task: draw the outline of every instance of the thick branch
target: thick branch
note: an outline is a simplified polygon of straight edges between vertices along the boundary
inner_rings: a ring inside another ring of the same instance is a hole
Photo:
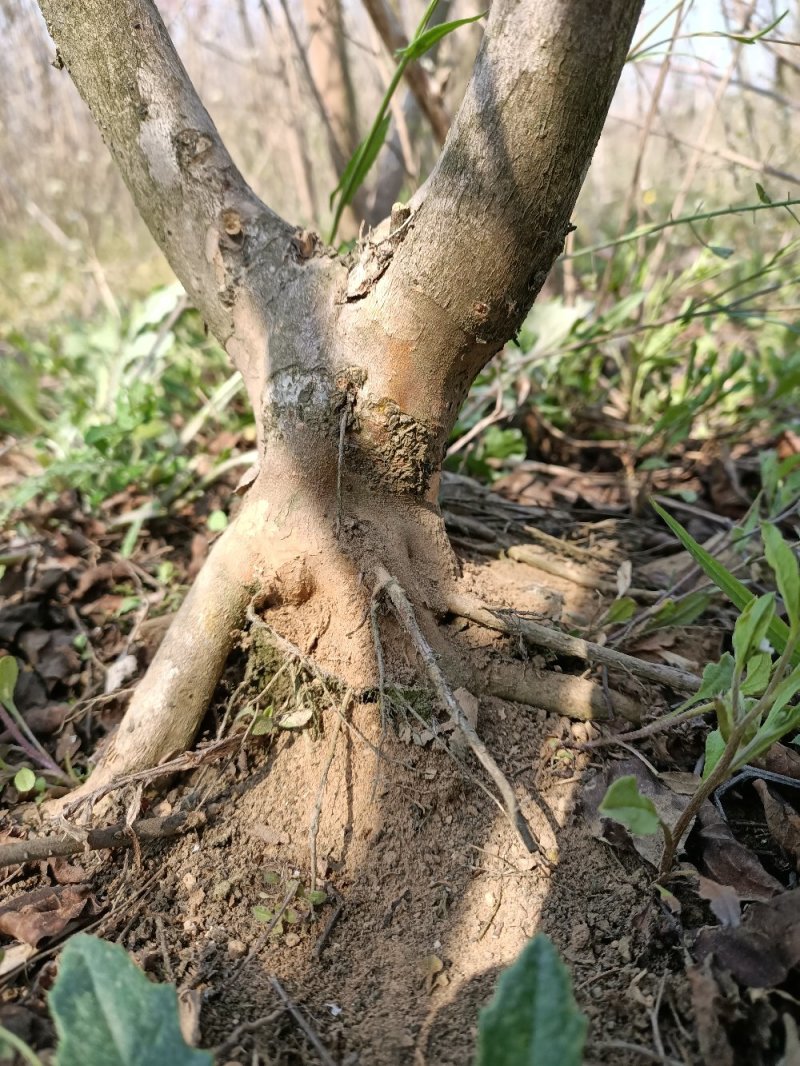
[[[258,229],[261,246],[280,245],[272,254],[278,263],[293,233],[286,223],[267,209],[249,188],[229,155],[191,83],[152,0],[41,0],[40,5],[62,61],[96,120],[147,225],[177,275],[219,339],[225,344],[234,330],[230,293],[231,280],[219,242],[242,243],[247,221]]]
[[[570,217],[605,120],[641,8],[641,0],[495,0],[470,83],[440,159],[415,209],[410,228],[374,294],[389,350],[405,347],[411,359],[404,391],[431,397],[425,417],[434,422],[452,420],[474,375],[517,330],[560,251],[570,227]]]

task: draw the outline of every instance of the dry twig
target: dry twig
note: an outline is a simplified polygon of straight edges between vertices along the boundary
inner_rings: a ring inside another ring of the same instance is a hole
[[[400,622],[406,630],[424,663],[430,679],[440,699],[474,753],[496,785],[503,799],[506,813],[526,849],[532,853],[540,850],[528,824],[520,810],[512,787],[470,722],[454,695],[439,666],[432,648],[420,630],[412,606],[400,585],[383,567],[377,567],[376,574],[378,582],[374,595],[385,594],[391,603]]]

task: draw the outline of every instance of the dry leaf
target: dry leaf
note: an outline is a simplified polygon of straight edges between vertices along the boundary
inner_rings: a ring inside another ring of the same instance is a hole
[[[711,910],[723,927],[736,928],[741,924],[741,912],[739,896],[730,885],[722,885],[708,878],[701,875],[699,879],[699,894],[701,898],[709,901]]]
[[[757,780],[752,783],[762,802],[768,827],[774,840],[793,860],[796,869],[800,870],[800,814],[781,797],[771,792],[763,780]]]
[[[716,963],[729,971],[740,983],[752,988],[772,988],[785,981],[791,970],[800,963],[800,888],[778,895],[768,903],[756,902],[751,905],[741,925],[735,929],[702,929],[697,939],[695,948],[701,960],[713,953]]]
[[[702,852],[702,861],[706,874],[719,884],[732,886],[741,901],[754,900],[767,901],[783,891],[783,886],[766,871],[756,856],[747,848],[736,840],[728,826],[711,803],[707,802],[703,806],[698,816],[700,828],[698,836]]]
[[[689,967],[687,971],[690,986],[695,1025],[702,1061],[717,1066],[733,1066],[734,1062],[733,1050],[721,1022],[721,1008],[723,1000],[720,990],[710,968],[711,959],[707,958],[702,965]]]
[[[97,914],[97,906],[90,894],[90,885],[64,885],[37,889],[19,896],[0,907],[0,932],[15,939],[20,940],[36,948],[43,939],[58,936],[70,922],[85,913]]]

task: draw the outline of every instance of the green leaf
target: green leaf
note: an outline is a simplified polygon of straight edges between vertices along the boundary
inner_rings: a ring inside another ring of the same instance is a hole
[[[305,893],[305,897],[312,906],[319,906],[325,903],[328,898],[327,893],[321,890],[310,890]]]
[[[708,245],[708,249],[712,252],[712,254],[719,258],[726,259],[730,258],[734,254],[734,249],[728,247],[713,245]]]
[[[228,522],[228,517],[223,510],[214,510],[209,515],[207,519],[207,526],[210,532],[222,532],[227,528]]]
[[[580,1066],[588,1022],[576,1005],[572,992],[569,973],[549,939],[543,934],[538,934],[526,946],[514,964],[501,974],[492,1001],[480,1011],[476,1066]]]
[[[748,661],[746,677],[740,685],[740,693],[745,696],[757,696],[763,693],[769,682],[773,664],[772,657],[769,653],[763,652],[751,656]]]
[[[778,587],[793,629],[800,621],[800,568],[796,554],[785,541],[777,527],[769,523],[765,523],[760,527],[767,561],[775,574]]]
[[[177,996],[174,985],[154,985],[134,964],[122,947],[85,934],[77,934],[70,939],[62,952],[57,979],[49,995],[49,1004],[59,1038],[56,1066],[164,1066],[212,1066],[212,1057],[208,1052],[192,1049],[184,1041],[179,1028]]]
[[[613,781],[607,790],[599,809],[600,814],[623,825],[633,834],[639,836],[652,835],[660,831],[660,820],[653,801],[640,794],[635,776],[624,776]]]
[[[733,657],[726,651],[717,662],[707,664],[703,671],[701,687],[694,694],[676,709],[675,713],[679,713],[697,703],[712,699],[728,692],[732,685],[735,667]]]
[[[703,780],[708,777],[724,753],[726,743],[719,729],[716,729],[709,733],[706,739],[704,767],[703,772]]]
[[[684,547],[716,585],[742,612],[755,597],[742,583],[700,545],[694,539],[678,522],[655,501],[651,499],[652,506],[681,542]],[[775,615],[770,622],[766,635],[771,645],[781,652],[785,649],[789,636],[789,627]],[[792,656],[792,665],[800,665],[800,648]]]
[[[331,194],[330,199],[330,206],[332,206],[337,193],[341,193],[340,206],[345,206],[350,203],[353,197],[365,178],[386,138],[390,122],[390,115],[386,115],[359,145],[343,171],[338,184]]]
[[[762,185],[757,182],[755,186],[758,197],[761,203],[768,205],[772,203],[771,199],[765,191]]]
[[[613,602],[608,609],[606,616],[604,620],[604,624],[614,624],[623,622],[628,620],[632,617],[636,610],[637,605],[635,600],[630,597],[621,597]]]
[[[36,785],[36,776],[33,770],[27,767],[23,767],[16,774],[14,778],[14,785],[19,793],[27,793],[33,790]]]
[[[0,659],[0,703],[13,705],[13,696],[19,672],[18,665],[14,656],[8,655]]]
[[[409,61],[418,59],[444,37],[463,25],[475,22],[485,17],[487,11],[474,16],[458,19],[432,27],[417,36],[404,48],[396,50],[395,55],[399,58]]]
[[[752,599],[736,621],[732,641],[737,666],[744,667],[753,653],[759,651],[761,643],[765,637],[770,621],[774,618],[775,600],[774,593],[768,593],[756,599]]]

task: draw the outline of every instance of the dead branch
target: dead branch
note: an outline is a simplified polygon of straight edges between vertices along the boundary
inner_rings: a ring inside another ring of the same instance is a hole
[[[439,697],[454,723],[460,730],[473,752],[494,782],[502,796],[507,816],[517,832],[525,848],[532,853],[540,850],[526,821],[520,810],[511,785],[469,721],[447,682],[439,666],[432,648],[420,630],[412,606],[400,585],[382,566],[376,569],[377,584],[375,595],[386,594],[400,622],[406,630],[424,663],[429,677]]]
[[[289,1012],[295,1020],[305,1036],[316,1052],[324,1066],[337,1066],[318,1036],[299,1009],[290,998],[276,977],[270,976],[269,981]]]
[[[489,607],[470,597],[451,595],[448,601],[448,609],[454,614],[488,628],[505,634],[522,638],[534,645],[563,655],[618,668],[634,676],[673,688],[677,691],[691,693],[697,691],[701,683],[700,677],[678,669],[649,662],[547,627],[524,618],[511,610]]]
[[[69,836],[34,837],[0,846],[0,868],[82,853],[88,851],[133,847],[135,842],[144,843],[179,835],[206,825],[206,815],[202,810],[176,813],[162,818],[140,819],[129,826],[124,823],[90,830],[85,834],[79,832]]]
[[[518,662],[491,664],[486,670],[479,668],[474,671],[474,684],[478,691],[509,701],[523,704],[579,721],[608,721],[612,712],[635,724],[641,720],[641,707],[639,702],[621,693],[610,690],[607,698],[602,686],[589,678],[538,670]]]

